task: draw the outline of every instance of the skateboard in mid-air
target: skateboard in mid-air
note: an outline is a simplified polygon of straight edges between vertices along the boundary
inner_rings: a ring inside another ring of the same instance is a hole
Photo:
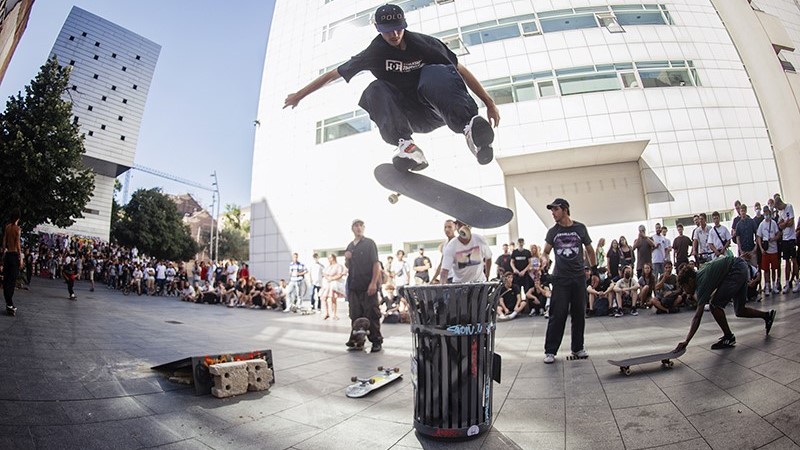
[[[513,218],[513,212],[509,209],[492,204],[474,195],[429,177],[413,172],[397,170],[392,164],[385,163],[376,167],[374,173],[376,180],[384,187],[393,192],[389,197],[390,203],[395,204],[402,194],[443,213],[447,214],[471,226],[484,229],[495,228],[506,224]]]
[[[619,367],[621,374],[630,375],[631,373],[630,367],[636,365],[660,361],[663,368],[672,368],[674,364],[671,360],[680,357],[685,353],[686,349],[682,349],[679,351],[672,351],[668,352],[642,356],[616,361],[612,360],[608,360],[609,363]]]
[[[377,368],[378,372],[369,378],[363,378],[355,376],[350,379],[354,384],[347,387],[345,391],[346,396],[352,398],[359,398],[365,396],[371,392],[393,382],[398,379],[402,378],[399,368],[387,368],[380,366]]]

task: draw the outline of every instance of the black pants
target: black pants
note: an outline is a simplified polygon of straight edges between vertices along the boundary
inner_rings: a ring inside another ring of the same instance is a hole
[[[554,279],[553,283],[547,331],[546,330],[545,354],[557,354],[563,338],[567,317],[571,317],[571,343],[572,351],[576,352],[584,349],[585,312],[587,301],[586,281],[584,277],[568,279]]]
[[[451,65],[426,65],[421,70],[420,78],[416,93],[409,94],[401,91],[390,83],[380,80],[373,81],[364,91],[358,105],[368,112],[372,121],[376,123],[385,142],[396,146],[399,139],[411,139],[413,132],[428,133],[446,124],[453,132],[462,134],[466,125],[478,112],[477,104],[467,91],[466,85],[455,67]]]
[[[367,318],[370,322],[370,333],[368,338],[370,342],[379,344],[383,342],[383,338],[380,329],[380,322],[381,314],[378,301],[377,294],[370,296],[364,291],[348,290],[349,316],[351,320],[351,327],[355,320],[362,317]],[[351,333],[350,339],[352,342],[353,338]]]
[[[18,252],[6,252],[3,262],[3,292],[7,307],[13,307],[13,296],[15,291],[17,279],[19,275],[20,263],[20,256]]]
[[[321,300],[319,296],[319,292],[321,288],[321,286],[315,285],[312,284],[311,291],[311,302],[312,308],[320,309],[321,305]]]
[[[67,286],[70,297],[74,295],[74,278],[71,276],[67,276],[66,279]]]

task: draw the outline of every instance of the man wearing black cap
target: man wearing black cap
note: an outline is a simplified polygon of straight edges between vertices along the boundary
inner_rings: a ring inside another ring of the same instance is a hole
[[[596,257],[586,226],[571,219],[569,202],[558,197],[548,206],[556,223],[547,233],[544,254],[549,256],[550,251],[555,249],[555,267],[551,277],[552,289],[548,325],[546,333],[544,363],[553,364],[563,337],[567,316],[571,316],[571,344],[573,357],[584,358],[589,357],[584,347],[585,310],[587,301],[586,278],[584,271],[584,248],[593,271],[597,272]]]
[[[381,352],[383,339],[381,334],[380,325],[381,314],[377,294],[381,271],[376,244],[373,240],[364,236],[364,221],[355,218],[350,226],[355,238],[347,247],[345,253],[345,264],[348,270],[347,284],[346,288],[349,307],[349,315],[352,326],[357,319],[364,317],[370,321],[369,339],[372,343],[371,352]],[[351,331],[350,339],[345,343],[349,347],[355,346],[354,336]]]
[[[458,62],[457,56],[441,41],[431,36],[406,31],[407,24],[403,10],[395,5],[388,4],[378,7],[373,18],[379,34],[366,49],[338,67],[322,75],[298,91],[287,96],[284,107],[295,107],[303,98],[329,83],[341,77],[348,81],[361,71],[369,70],[376,78],[362,94],[358,105],[368,112],[372,121],[376,123],[385,142],[397,146],[391,162],[400,170],[421,170],[429,166],[425,156],[411,138],[414,132],[427,133],[446,124],[453,132],[465,134],[468,146],[480,164],[487,164],[493,160],[492,144],[494,137],[492,126],[497,127],[500,118],[497,106],[474,75]],[[467,91],[467,87],[486,105],[488,120],[478,115],[478,106]]]

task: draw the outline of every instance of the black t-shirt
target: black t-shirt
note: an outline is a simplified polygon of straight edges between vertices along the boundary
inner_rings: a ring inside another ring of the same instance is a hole
[[[401,50],[388,44],[380,35],[376,36],[366,49],[338,67],[339,74],[348,82],[358,73],[368,69],[377,79],[386,81],[397,87],[401,91],[408,94],[416,93],[422,67],[427,64],[440,64],[457,66],[458,62],[457,56],[441,41],[431,36],[411,32],[406,30],[404,34],[406,49]]]
[[[517,299],[520,292],[520,287],[516,284],[512,284],[511,288],[507,288],[505,284],[501,286],[501,298],[504,304],[508,309],[513,310],[516,305]]]
[[[522,249],[516,248],[511,254],[511,263],[517,271],[521,271],[527,267],[529,263],[532,256],[531,252],[526,249]]]
[[[555,255],[555,267],[553,270],[553,278],[573,278],[582,279],[585,277],[583,264],[584,265],[583,247],[586,245],[591,245],[592,241],[584,224],[573,220],[573,223],[569,228],[556,224],[549,230],[546,236],[546,242],[553,247]]]
[[[498,276],[500,276],[499,270],[502,269],[503,272],[511,271],[511,254],[501,254],[494,263],[498,266]]]
[[[417,267],[423,266],[427,263],[430,268],[431,264],[430,259],[426,256],[417,257],[414,261],[414,266]],[[415,276],[425,282],[429,282],[429,273],[427,269],[422,271],[415,271]]]
[[[373,266],[378,260],[378,254],[376,245],[373,240],[367,238],[362,238],[356,245],[352,241],[345,250],[351,252],[352,256],[346,260],[346,265],[348,269],[347,286],[347,290],[361,291],[366,292],[372,279]]]
[[[679,236],[674,239],[672,246],[675,253],[675,261],[679,264],[688,262],[688,254],[691,247],[692,243],[691,239],[686,236]]]

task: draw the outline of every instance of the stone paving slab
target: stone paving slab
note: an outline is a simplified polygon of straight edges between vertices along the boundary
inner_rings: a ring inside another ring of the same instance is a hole
[[[710,351],[720,332],[708,315],[688,350],[669,371],[655,364],[636,367],[628,378],[605,361],[670,349],[685,336],[692,314],[657,315],[644,309],[639,316],[589,318],[585,329],[589,360],[565,361],[571,338],[567,331],[555,365],[541,364],[546,319],[523,317],[497,324],[495,350],[503,356],[503,383],[494,385],[493,429],[475,439],[456,443],[430,440],[413,430],[413,389],[408,371],[412,338],[407,325],[383,325],[384,351],[379,354],[345,352],[349,320],[323,321],[320,317],[182,303],[173,298],[126,296],[100,287],[92,294],[79,282],[77,303],[66,299],[63,282],[35,279],[32,291],[17,291],[18,317],[0,317],[0,363],[4,368],[0,391],[0,448],[27,449],[67,448],[258,449],[567,449],[798,449],[800,437],[800,334],[795,325],[800,318],[800,295],[771,297],[753,307],[777,309],[778,317],[771,336],[765,339],[761,321],[728,317],[739,343],[735,349]],[[192,387],[171,383],[149,367],[188,356],[272,348],[277,382],[270,390],[224,399],[195,395]],[[405,378],[362,399],[347,399],[343,393],[353,375],[369,375],[379,365],[402,368]]]

